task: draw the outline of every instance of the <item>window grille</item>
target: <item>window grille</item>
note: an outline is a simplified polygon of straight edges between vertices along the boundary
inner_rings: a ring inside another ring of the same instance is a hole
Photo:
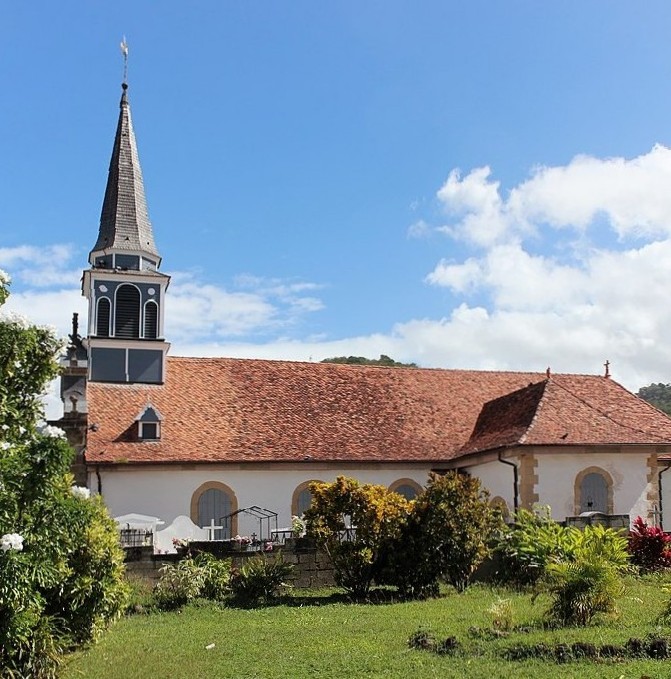
[[[156,339],[158,335],[158,307],[156,303],[152,302],[148,302],[145,306],[144,329],[144,339]]]
[[[100,337],[108,337],[110,333],[110,313],[111,309],[110,300],[106,298],[101,298],[98,302],[97,320],[96,327],[96,335]]]
[[[140,296],[138,289],[130,285],[123,285],[118,288],[116,296],[115,323],[115,336],[123,338],[139,338]]]

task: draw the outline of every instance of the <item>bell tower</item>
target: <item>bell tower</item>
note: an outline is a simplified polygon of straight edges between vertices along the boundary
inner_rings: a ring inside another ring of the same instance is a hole
[[[127,93],[128,85],[123,81],[119,116],[101,214],[98,238],[89,255],[90,268],[84,271],[81,290],[89,304],[87,340],[88,354],[88,380],[96,382],[138,383],[157,384],[164,382],[166,356],[170,345],[164,339],[164,300],[170,277],[158,271],[161,259],[155,244],[147,207],[141,170]]]

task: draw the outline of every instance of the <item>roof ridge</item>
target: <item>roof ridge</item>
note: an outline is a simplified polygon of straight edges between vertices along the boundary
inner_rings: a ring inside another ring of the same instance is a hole
[[[606,412],[598,408],[594,405],[563,385],[557,382],[557,386],[585,405],[590,409],[609,420],[618,426],[639,433],[643,433],[654,437],[662,441],[668,441],[663,437],[659,436],[652,432],[627,424],[616,419]],[[629,394],[636,395],[626,389],[616,381],[609,378],[601,377],[601,379],[607,379],[619,389]]]
[[[543,384],[543,392],[540,399],[538,400],[533,417],[530,423],[523,434],[519,437],[518,442],[519,445],[523,445],[538,421],[542,410],[545,403],[548,392],[548,388],[551,378],[547,377],[534,385],[530,384],[527,388],[541,384]]]

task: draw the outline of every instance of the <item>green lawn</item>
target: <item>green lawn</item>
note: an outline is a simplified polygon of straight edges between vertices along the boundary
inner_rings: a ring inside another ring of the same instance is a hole
[[[122,679],[157,677],[299,679],[303,677],[341,678],[346,677],[469,677],[486,679],[525,678],[635,679],[671,676],[671,662],[648,660],[557,663],[539,660],[516,662],[501,659],[501,650],[517,643],[566,643],[623,644],[631,637],[645,637],[648,633],[671,634],[671,628],[659,625],[658,618],[670,595],[660,588],[668,578],[629,579],[626,594],[619,602],[619,617],[603,619],[587,628],[569,628],[547,631],[538,626],[548,599],[539,599],[532,605],[531,597],[476,585],[463,594],[449,593],[442,598],[423,602],[372,604],[350,604],[332,600],[326,594],[294,600],[292,604],[249,610],[222,608],[208,604],[188,607],[181,612],[130,616],[117,623],[96,646],[68,658],[64,673],[65,678]],[[490,641],[468,631],[472,628],[492,629],[492,617],[487,610],[500,597],[511,598],[515,625],[528,628]],[[455,635],[464,647],[463,655],[448,657],[407,647],[408,637],[420,627],[431,630],[439,638]]]

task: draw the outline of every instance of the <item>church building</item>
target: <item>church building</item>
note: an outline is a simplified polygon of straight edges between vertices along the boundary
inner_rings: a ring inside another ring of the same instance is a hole
[[[163,328],[170,278],[160,271],[161,259],[149,217],[125,82],[99,228],[81,284],[88,303],[88,321],[81,335],[75,320],[64,368],[61,391],[65,410],[61,423],[78,450],[78,471],[94,493],[100,493],[113,516],[136,513],[158,517],[167,523],[184,514],[201,527],[224,521],[217,537],[229,537],[248,528],[237,523],[240,509],[257,508],[277,515],[279,526],[289,526],[292,514],[301,514],[310,503],[309,483],[348,475],[363,482],[382,484],[411,498],[421,490],[430,472],[457,469],[478,477],[505,513],[537,503],[549,505],[557,520],[591,511],[657,520],[661,512],[658,458],[671,459],[671,419],[604,375],[399,368],[223,358],[171,357]]]

